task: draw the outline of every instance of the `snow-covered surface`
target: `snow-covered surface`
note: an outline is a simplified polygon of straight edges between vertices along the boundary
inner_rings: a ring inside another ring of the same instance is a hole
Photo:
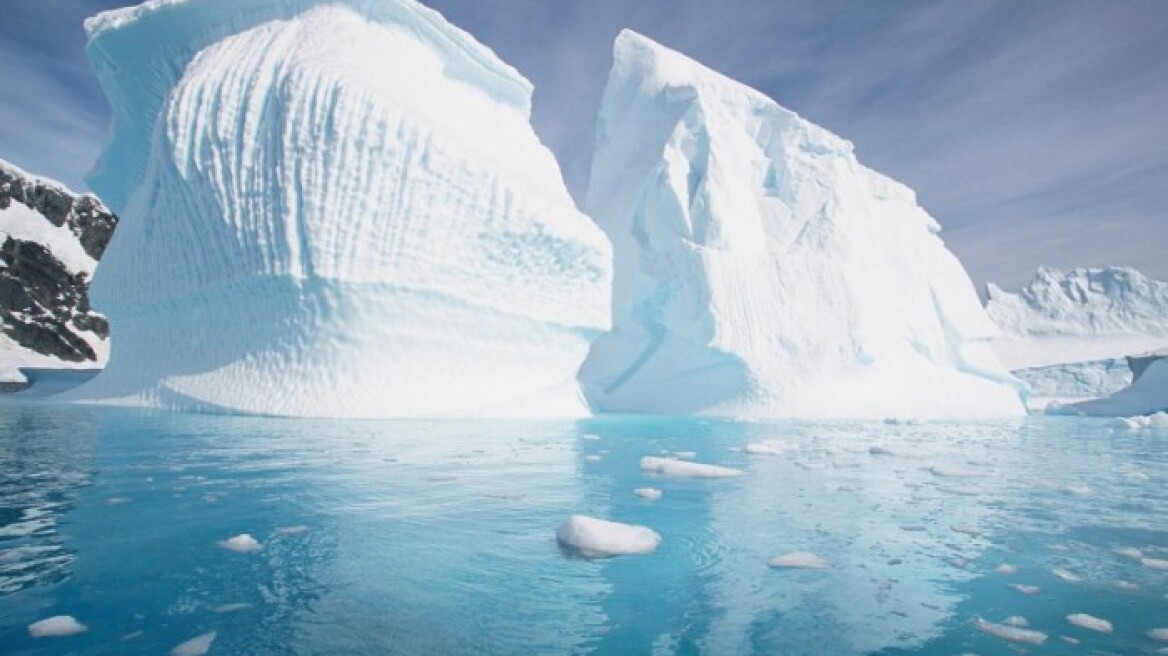
[[[609,327],[611,249],[601,230],[574,208],[551,152],[540,143],[529,123],[531,84],[475,40],[414,0],[164,0],[100,15],[88,21],[88,54],[113,110],[112,137],[89,182],[123,218],[93,284],[94,305],[106,312],[119,345],[105,373],[76,395],[87,400],[197,410],[309,416],[574,416],[588,413],[574,376],[593,339]]]
[[[987,312],[1004,332],[994,343],[995,350],[1009,369],[1022,369],[1117,358],[1168,346],[1168,283],[1153,280],[1130,268],[1116,267],[1101,269],[1075,269],[1068,271],[1040,268],[1031,282],[1019,292],[1006,292],[991,284],[987,286]]]
[[[1152,363],[1144,372],[1142,376],[1131,385],[1106,397],[1073,403],[1051,405],[1046,411],[1053,414],[1072,414],[1125,417],[1137,415],[1149,415],[1168,411],[1168,358],[1162,358]]]
[[[580,374],[592,405],[600,410],[741,416],[886,417],[962,417],[1022,415],[1019,385],[998,362],[987,341],[997,332],[980,305],[968,275],[938,237],[938,224],[917,205],[913,191],[858,164],[850,143],[805,120],[762,95],[640,35],[625,30],[616,40],[614,59],[599,118],[587,209],[614,242],[613,331],[596,341]]]
[[[667,476],[686,478],[730,478],[744,475],[744,471],[721,466],[692,462],[669,458],[647,456],[640,459],[640,467],[643,471],[657,473]]]
[[[8,208],[0,208],[0,244],[7,235],[17,240],[38,242],[43,245],[72,272],[92,275],[97,262],[86,253],[79,240],[66,225],[55,226],[43,216],[19,202],[12,202]]]
[[[51,637],[62,637],[75,635],[88,631],[87,627],[79,622],[73,616],[62,615],[52,617],[32,623],[28,627],[29,634],[34,638]]]
[[[650,553],[658,547],[662,540],[661,536],[650,528],[598,519],[581,515],[573,515],[558,527],[556,535],[559,542],[585,557],[593,558]]]

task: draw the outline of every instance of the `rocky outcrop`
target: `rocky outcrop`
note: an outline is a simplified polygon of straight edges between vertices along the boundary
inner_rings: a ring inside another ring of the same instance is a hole
[[[117,224],[117,217],[92,195],[77,195],[58,184],[31,176],[0,160],[0,214],[4,219],[0,232],[0,329],[15,344],[34,353],[70,363],[98,362],[99,354],[95,346],[109,338],[109,328],[105,318],[89,306],[88,287],[94,266],[103,253]]]

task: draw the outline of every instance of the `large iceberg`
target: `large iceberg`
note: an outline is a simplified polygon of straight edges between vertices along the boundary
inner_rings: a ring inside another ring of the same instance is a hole
[[[987,285],[987,312],[1002,329],[1003,335],[995,341],[995,347],[1003,361],[1013,370],[1110,359],[1168,346],[1168,283],[1150,279],[1130,267],[1113,267],[1099,269],[1079,268],[1066,271],[1044,268],[1037,271],[1032,281],[1018,292],[1006,292],[992,284]]]
[[[152,0],[136,7],[104,13],[87,21],[89,57],[113,109],[111,138],[89,182],[124,218],[93,283],[94,304],[108,315],[115,341],[107,370],[76,395],[87,400],[185,409],[306,416],[561,416],[587,413],[574,376],[593,339],[609,327],[611,252],[603,233],[574,207],[551,152],[540,143],[529,123],[532,88],[528,81],[467,34],[413,0]]]
[[[615,59],[603,100],[586,208],[614,242],[613,330],[595,343],[580,375],[591,402],[599,410],[749,416],[880,417],[974,417],[1022,415],[1021,385],[1000,366],[987,341],[997,332],[981,306],[967,273],[938,237],[939,225],[916,203],[913,191],[858,164],[850,143],[784,109],[770,99],[640,35],[625,30],[615,42]]]

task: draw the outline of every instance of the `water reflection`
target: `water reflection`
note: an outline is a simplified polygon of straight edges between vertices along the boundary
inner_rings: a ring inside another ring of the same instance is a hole
[[[34,586],[51,584],[66,579],[76,553],[66,546],[62,530],[62,519],[73,507],[79,489],[91,485],[93,474],[93,441],[95,418],[85,411],[63,414],[40,407],[0,405],[0,596],[9,595]]]

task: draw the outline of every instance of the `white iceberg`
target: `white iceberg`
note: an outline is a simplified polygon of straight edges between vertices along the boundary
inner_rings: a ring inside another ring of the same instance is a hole
[[[759,93],[631,31],[623,31],[616,40],[613,65],[602,103],[586,208],[614,242],[613,330],[595,342],[580,373],[584,391],[598,410],[761,417],[973,417],[1022,415],[1021,386],[998,362],[987,341],[997,332],[982,308],[967,273],[938,237],[939,226],[916,202],[913,191],[858,164],[850,143],[803,119]]]
[[[1153,361],[1131,385],[1104,398],[1083,401],[1062,405],[1054,405],[1047,408],[1047,413],[1126,417],[1133,415],[1142,415],[1129,421],[1127,425],[1134,428],[1157,427],[1168,427],[1168,353]]]
[[[35,622],[28,626],[28,631],[31,637],[35,638],[50,637],[63,637],[75,635],[88,631],[87,626],[77,621],[74,617],[67,615],[59,615]]]
[[[473,38],[415,0],[152,0],[140,6],[104,13],[87,21],[88,55],[113,109],[112,135],[89,182],[123,217],[93,284],[94,304],[108,314],[118,345],[105,372],[74,398],[103,402],[212,411],[305,416],[571,416],[588,414],[574,377],[593,339],[609,327],[611,249],[602,232],[573,205],[552,153],[540,143],[529,122],[532,88],[528,81]]]
[[[690,478],[729,478],[745,475],[744,471],[726,467],[659,457],[647,456],[640,459],[640,467],[643,471],[657,473],[667,476]]]
[[[619,555],[645,554],[653,551],[660,545],[662,538],[658,533],[647,527],[608,521],[581,515],[574,515],[559,526],[556,533],[557,539],[560,543],[587,558],[600,558]]]

